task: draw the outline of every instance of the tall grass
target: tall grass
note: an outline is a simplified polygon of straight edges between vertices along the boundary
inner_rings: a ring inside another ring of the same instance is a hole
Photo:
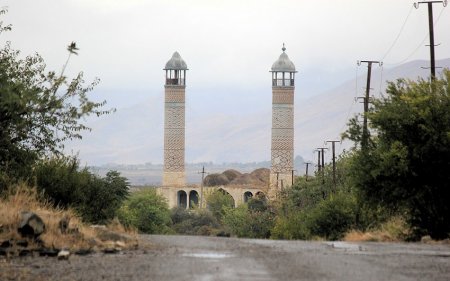
[[[345,235],[343,240],[348,241],[362,241],[385,242],[398,242],[407,240],[411,233],[411,229],[406,222],[404,218],[397,216],[393,217],[384,223],[379,226],[378,228],[363,232],[357,230],[353,230],[349,232]]]
[[[52,249],[65,249],[73,251],[90,249],[91,250],[101,249],[105,247],[105,241],[99,238],[98,230],[82,223],[81,219],[73,210],[69,209],[54,208],[49,201],[45,200],[41,194],[39,194],[35,188],[31,188],[25,184],[19,184],[10,187],[0,200],[0,241],[11,240],[19,240],[23,239],[18,232],[18,228],[21,218],[21,212],[28,211],[36,213],[45,222],[45,232],[39,236],[40,243],[33,240],[29,240],[29,248],[34,249],[41,247]],[[62,233],[59,224],[62,218],[69,222],[67,233]],[[112,226],[114,232],[122,232],[125,230],[119,226],[115,222]]]

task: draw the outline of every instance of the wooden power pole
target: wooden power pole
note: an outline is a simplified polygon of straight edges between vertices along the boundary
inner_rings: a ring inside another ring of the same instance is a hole
[[[370,91],[371,77],[372,65],[373,63],[377,63],[381,65],[382,63],[378,61],[362,60],[364,61],[358,61],[358,66],[362,63],[367,63],[368,65],[368,69],[367,80],[365,97],[361,97],[364,99],[364,109],[363,124],[362,141],[361,145],[363,149],[367,148],[369,135],[368,134],[368,124],[367,117],[369,109],[369,105],[368,107],[370,96]]]
[[[321,152],[318,148],[317,150],[314,151],[317,151],[318,155],[317,162],[318,171],[320,174],[321,168]]]
[[[435,62],[435,52],[434,47],[436,46],[434,42],[434,33],[433,12],[433,4],[436,3],[442,3],[445,8],[447,5],[447,0],[443,1],[425,1],[414,3],[414,8],[418,9],[420,4],[427,4],[428,8],[429,28],[429,35],[430,45],[429,43],[430,51],[430,62],[431,76],[431,80],[434,80],[436,76],[435,67],[436,69]]]
[[[318,171],[322,171],[322,183],[326,182],[325,181],[324,176],[325,169],[324,168],[324,159],[325,151],[323,150],[329,149],[324,147],[320,147],[316,149],[319,151],[320,151],[319,157],[318,159],[320,163],[320,153],[321,155],[321,166],[320,164],[321,169]]]
[[[200,202],[199,207],[202,208],[203,208],[203,198],[204,194],[203,190],[204,184],[204,176],[206,173],[204,165],[201,172],[198,172],[202,174],[201,186],[200,193]]]
[[[335,143],[339,142],[341,142],[336,140],[332,140],[330,141],[326,141],[326,143],[331,143],[332,145],[332,155],[333,173],[333,180],[334,190],[335,192],[337,188],[336,185],[336,169],[335,152]]]
[[[308,168],[310,164],[313,164],[310,162],[306,162],[305,165],[306,163],[306,168],[305,181],[308,181]]]

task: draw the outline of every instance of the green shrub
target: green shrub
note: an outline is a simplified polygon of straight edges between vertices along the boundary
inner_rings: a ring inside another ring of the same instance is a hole
[[[196,235],[214,235],[222,230],[220,225],[217,220],[209,210],[201,209],[187,210],[183,208],[174,208],[171,212],[171,216],[173,224],[172,228],[177,234]]]
[[[79,164],[76,158],[60,157],[38,162],[34,169],[34,176],[38,190],[51,200],[54,206],[59,206],[65,208],[71,206],[78,212],[84,221],[92,223],[105,223],[115,217],[115,213],[127,196],[129,184],[125,178],[115,171],[111,171],[103,178],[97,176],[88,171],[87,168],[80,169]]]
[[[283,239],[290,240],[294,239],[299,240],[304,240],[311,239],[311,232],[307,225],[306,220],[306,216],[304,212],[298,211],[290,214],[286,216],[278,216],[276,219],[275,224],[272,230],[272,234],[271,238],[276,239]]]
[[[213,192],[207,196],[206,200],[207,206],[208,209],[219,222],[221,221],[223,216],[225,213],[225,208],[233,208],[234,206],[234,200],[231,195],[226,192],[226,191],[219,189]]]
[[[136,192],[131,194],[130,196],[119,209],[117,213],[120,222],[126,226],[135,228],[140,232],[150,234],[163,234],[171,232],[169,227],[171,223],[170,212],[165,198],[158,194],[154,188],[149,188],[149,189]]]
[[[309,210],[306,214],[306,223],[312,235],[320,236],[329,240],[337,240],[343,237],[346,231],[352,228],[356,219],[356,201],[349,193],[338,193],[322,201],[315,207]]]
[[[227,228],[231,230],[232,234],[239,237],[254,238],[270,238],[271,234],[271,231],[275,221],[275,214],[267,207],[262,211],[255,209],[250,209],[248,204],[243,204],[235,208],[225,208],[225,212],[223,218],[223,223]],[[258,208],[262,207],[261,203],[254,204],[258,201],[249,200],[254,203],[253,207],[258,206]]]

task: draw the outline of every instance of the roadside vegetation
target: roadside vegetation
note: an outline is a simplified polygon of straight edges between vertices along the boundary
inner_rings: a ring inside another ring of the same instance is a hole
[[[65,76],[65,70],[71,58],[78,54],[79,49],[74,41],[67,46],[68,56],[60,72],[48,70],[42,57],[36,54],[23,57],[21,53],[11,47],[11,43],[7,42],[0,50],[0,228],[0,255],[20,255],[32,253],[38,246],[40,253],[53,253],[64,249],[83,252],[107,248],[112,251],[118,248],[125,248],[135,243],[132,237],[133,231],[127,233],[115,218],[117,211],[127,197],[129,184],[118,172],[111,171],[103,178],[90,173],[86,168],[81,168],[76,157],[64,155],[64,142],[73,139],[81,139],[81,132],[91,130],[83,122],[88,115],[100,116],[112,113],[114,109],[104,109],[106,102],[95,102],[89,99],[88,95],[98,83],[98,79],[89,84],[85,83],[82,71],[71,79]],[[11,26],[5,25],[0,20],[0,34],[11,31]],[[102,227],[92,228],[89,224],[102,224]],[[0,16],[4,14],[6,10],[0,10]],[[67,258],[67,252],[62,255]]]

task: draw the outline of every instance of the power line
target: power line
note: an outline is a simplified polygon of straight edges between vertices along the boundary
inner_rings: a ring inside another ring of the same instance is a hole
[[[354,105],[356,102],[356,98],[358,95],[358,72],[359,66],[357,63],[355,71],[355,91],[354,102],[352,103],[351,104],[347,112],[347,115],[344,121],[344,123],[340,130],[340,133],[342,133],[344,129],[347,125],[347,121],[348,121]]]
[[[412,5],[409,11],[407,16],[404,21],[401,27],[399,32],[393,42],[380,61],[383,61],[391,51],[396,44],[402,33],[404,28],[405,27],[407,22],[409,18],[412,13],[414,6],[415,5]]]
[[[386,65],[390,66],[394,66],[402,64],[409,60],[418,50],[422,47],[426,40],[429,35],[429,33],[427,33],[424,37],[423,39],[413,51],[405,58],[400,61],[393,63],[383,63]],[[437,18],[434,22],[435,27],[436,26],[440,19],[443,13],[444,9],[443,7]]]

